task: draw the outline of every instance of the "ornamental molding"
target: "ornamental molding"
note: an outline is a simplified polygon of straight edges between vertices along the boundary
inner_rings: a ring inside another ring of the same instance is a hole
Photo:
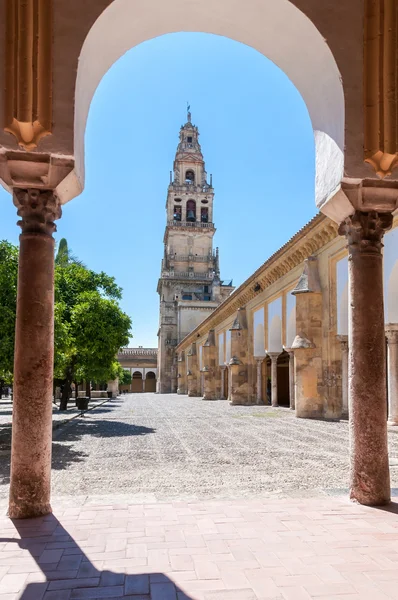
[[[29,151],[37,147],[39,141],[42,137],[51,134],[52,104],[52,40],[53,36],[52,25],[52,0],[7,0],[6,11],[5,98],[4,130],[14,135],[22,148]]]
[[[258,282],[261,286],[263,292],[289,272],[304,262],[305,259],[317,252],[338,236],[338,225],[320,212],[304,227],[298,232],[283,246],[274,254],[221,304],[218,308],[187,336],[179,343],[179,351],[183,350],[195,339],[204,335],[209,329],[213,329],[236,313],[238,309],[243,307],[259,294],[254,291],[254,283]]]
[[[364,139],[364,156],[365,162],[369,163],[381,179],[390,174],[398,162],[398,83],[397,72],[398,50],[398,6],[396,0],[365,0],[364,37],[364,116],[365,120]]]

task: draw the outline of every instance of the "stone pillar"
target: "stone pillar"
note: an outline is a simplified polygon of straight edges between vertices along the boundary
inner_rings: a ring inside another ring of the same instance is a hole
[[[366,505],[383,505],[390,502],[390,484],[387,440],[386,399],[386,369],[383,291],[382,252],[382,239],[384,232],[392,226],[392,217],[391,213],[363,212],[357,211],[340,225],[339,233],[348,239],[349,265],[349,394],[351,486],[350,498]]]
[[[342,361],[341,370],[342,400],[342,416],[346,418],[349,414],[348,399],[348,366],[349,362],[348,341],[348,335],[338,335],[337,338],[341,345],[341,357]]]
[[[195,341],[192,345],[190,350],[187,355],[187,381],[188,397],[199,397],[198,374],[197,354]]]
[[[227,399],[226,395],[225,384],[225,370],[228,368],[224,365],[222,365],[221,367],[220,365],[221,375],[221,399]]]
[[[386,325],[386,334],[388,345],[388,371],[387,375],[388,383],[388,424],[398,426],[398,324],[395,323]]]
[[[113,399],[117,397],[119,392],[119,380],[117,377],[116,379],[108,382],[107,389],[108,392],[112,392],[112,397]]]
[[[14,384],[9,512],[10,518],[30,518],[51,513],[50,496],[52,429],[52,410],[54,319],[54,240],[52,235],[56,228],[53,222],[61,216],[61,208],[57,197],[51,190],[14,189],[14,201],[21,219],[18,223],[21,227],[15,343]]]
[[[279,353],[271,352],[267,353],[271,360],[271,403],[273,407],[278,407],[278,395],[277,372],[277,360]]]
[[[294,352],[295,403],[296,416],[300,418],[323,418],[325,414],[325,393],[322,358],[322,323],[323,315],[322,294],[316,257],[311,256],[304,261],[304,269],[296,287],[292,292],[296,297],[296,328],[297,334],[292,345]]]
[[[177,394],[179,394],[183,395],[187,393],[186,388],[186,372],[187,370],[185,360],[185,353],[186,352],[182,351],[178,359],[178,383]]]
[[[208,336],[207,340],[203,346],[203,362],[204,366],[202,370],[203,382],[203,400],[217,400],[216,379],[216,347],[214,330],[210,330]]]
[[[248,333],[246,313],[246,308],[239,308],[237,312],[237,316],[231,328],[231,359],[229,363],[230,367],[230,380],[229,393],[231,404],[244,405],[252,404],[253,396],[253,386],[250,385],[248,379],[248,356],[249,352],[248,345]]]
[[[257,368],[256,379],[256,400],[258,405],[264,404],[263,399],[262,371],[262,367],[264,359],[264,357],[254,357],[256,361]]]
[[[289,407],[291,410],[295,410],[295,378],[294,374],[295,364],[294,351],[290,348],[283,348],[289,355]]]

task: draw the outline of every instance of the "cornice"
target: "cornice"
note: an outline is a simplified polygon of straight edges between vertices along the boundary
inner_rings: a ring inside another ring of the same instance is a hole
[[[218,307],[215,311],[187,336],[183,339],[177,347],[178,352],[184,349],[195,339],[205,334],[209,329],[213,329],[236,312],[239,308],[243,307],[259,293],[254,290],[254,284],[259,283],[263,291],[304,261],[338,236],[338,225],[320,212],[306,225],[295,234],[292,238],[270,257]]]

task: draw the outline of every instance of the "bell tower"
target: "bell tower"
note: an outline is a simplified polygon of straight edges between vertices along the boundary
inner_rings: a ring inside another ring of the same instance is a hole
[[[178,145],[167,193],[166,208],[167,221],[164,237],[164,254],[161,267],[161,274],[158,284],[158,292],[160,296],[160,319],[158,335],[158,391],[162,393],[175,392],[177,388],[175,356],[174,347],[216,308],[234,289],[231,284],[226,286],[220,281],[218,248],[213,252],[213,237],[216,230],[213,221],[213,210],[214,190],[212,184],[212,175],[208,181],[200,144],[198,128],[192,123],[188,106],[187,121],[180,129]]]

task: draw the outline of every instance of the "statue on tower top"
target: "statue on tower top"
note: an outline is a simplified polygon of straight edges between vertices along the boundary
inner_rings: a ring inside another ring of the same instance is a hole
[[[191,118],[190,105],[187,100],[187,120],[190,124],[191,122]]]

